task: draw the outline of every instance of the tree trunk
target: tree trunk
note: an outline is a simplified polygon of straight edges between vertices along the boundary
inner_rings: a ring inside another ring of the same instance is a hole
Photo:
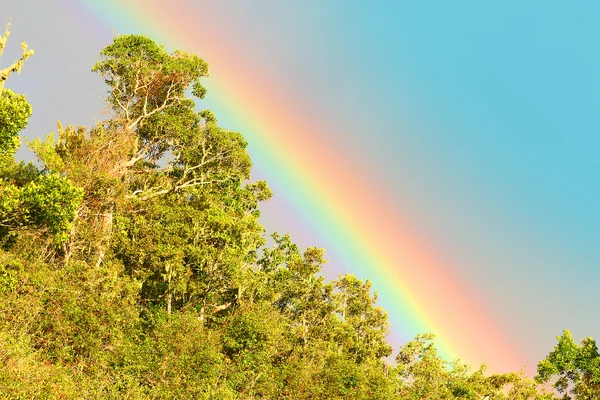
[[[167,311],[168,315],[171,315],[172,311],[172,295],[169,290],[169,292],[167,295]]]
[[[114,208],[114,206],[112,203],[108,208],[107,212],[103,214],[101,226],[101,234],[102,238],[99,246],[97,262],[96,263],[96,267],[99,267],[103,261],[107,250],[110,244],[110,240],[112,231]]]
[[[200,316],[198,318],[202,325],[204,325],[205,315],[205,306],[203,305],[200,310]]]

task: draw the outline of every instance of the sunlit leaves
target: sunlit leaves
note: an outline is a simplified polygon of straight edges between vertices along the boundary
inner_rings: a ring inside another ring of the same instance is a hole
[[[7,156],[11,156],[19,148],[21,142],[18,133],[27,126],[28,120],[32,112],[32,110],[24,95],[19,95],[8,89],[4,89],[0,94],[0,163],[6,162]]]
[[[574,395],[576,399],[590,400],[600,398],[600,356],[595,340],[588,338],[584,339],[579,346],[574,340],[569,330],[565,330],[561,336],[557,337],[558,342],[552,352],[538,364],[538,373],[536,380],[542,383],[552,381],[554,388],[564,395],[563,399],[568,399],[570,395]]]

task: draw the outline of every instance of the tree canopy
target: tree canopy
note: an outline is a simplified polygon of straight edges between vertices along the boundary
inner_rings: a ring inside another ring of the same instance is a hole
[[[5,398],[74,398],[313,399],[554,399],[521,373],[486,375],[485,366],[472,370],[458,361],[447,362],[437,354],[432,335],[422,334],[395,352],[387,342],[389,323],[370,282],[348,274],[328,283],[320,273],[326,262],[323,248],[299,249],[289,236],[273,233],[269,239],[260,221],[260,204],[273,196],[265,181],[251,181],[251,162],[243,135],[221,127],[211,110],[196,111],[197,104],[207,93],[201,81],[208,76],[208,64],[198,56],[179,51],[170,53],[146,36],[120,34],[100,54],[100,59],[91,70],[103,77],[108,89],[106,100],[110,117],[90,128],[58,125],[57,132],[26,142],[38,158],[38,164],[18,162],[14,157],[32,110],[25,96],[3,87],[11,72],[18,72],[33,52],[23,43],[21,58],[0,72],[0,295],[0,392]],[[579,347],[566,331],[555,350],[539,364],[539,384],[555,379],[554,387],[566,398],[598,398],[600,359],[594,340],[586,339]],[[0,56],[10,34],[8,29],[0,41]]]

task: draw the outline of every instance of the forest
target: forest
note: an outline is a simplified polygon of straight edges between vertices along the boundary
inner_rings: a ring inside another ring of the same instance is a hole
[[[92,70],[106,82],[108,118],[90,128],[58,124],[57,131],[25,141],[38,160],[29,164],[14,158],[32,110],[25,96],[4,86],[13,74],[19,73],[33,53],[23,42],[21,58],[2,62],[0,73],[0,341],[0,399],[478,399],[600,399],[600,354],[592,337],[578,343],[567,329],[557,339],[557,344],[538,365],[535,378],[518,371],[489,375],[484,365],[474,369],[456,360],[445,360],[437,353],[434,336],[424,333],[395,350],[387,343],[388,321],[370,282],[347,274],[327,283],[320,272],[325,263],[323,248],[300,249],[288,235],[268,234],[259,222],[260,204],[273,196],[266,182],[249,179],[252,166],[243,135],[220,126],[211,110],[195,111],[206,91],[201,82],[208,74],[208,65],[201,57],[181,51],[169,52],[149,38],[137,35],[119,35],[103,50]],[[9,26],[0,39],[0,57],[10,37]]]

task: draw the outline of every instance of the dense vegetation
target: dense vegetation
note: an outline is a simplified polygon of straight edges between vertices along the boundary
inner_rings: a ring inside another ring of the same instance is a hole
[[[13,71],[18,73],[31,52],[24,44],[22,58],[0,72],[0,342],[0,398],[259,399],[554,399],[554,394],[542,394],[537,384],[552,382],[565,398],[600,399],[600,357],[594,340],[586,339],[579,347],[566,330],[554,351],[540,363],[536,382],[518,373],[486,375],[484,367],[473,371],[458,362],[447,363],[437,354],[431,335],[423,335],[399,349],[393,364],[386,361],[393,351],[386,341],[388,326],[386,313],[378,307],[370,284],[349,274],[327,283],[319,273],[324,262],[322,249],[310,248],[302,252],[288,236],[273,234],[268,246],[259,220],[259,203],[272,196],[266,182],[250,182],[251,163],[243,136],[220,127],[211,111],[195,112],[196,101],[206,94],[201,82],[209,67],[200,57],[182,52],[169,53],[146,37],[124,34],[103,50],[93,70],[103,77],[108,87],[107,104],[112,116],[91,129],[59,125],[57,133],[27,143],[39,160],[38,166],[15,161],[14,154],[20,144],[19,132],[25,128],[32,110],[24,96],[2,87]],[[0,56],[9,35],[8,29],[0,41]]]

